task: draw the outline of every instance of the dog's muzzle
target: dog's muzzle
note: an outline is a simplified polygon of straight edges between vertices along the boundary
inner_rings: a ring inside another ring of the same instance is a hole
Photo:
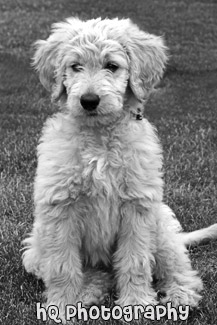
[[[89,93],[82,95],[80,99],[80,102],[82,106],[85,110],[92,111],[96,109],[100,101],[100,99],[98,95],[92,93]]]

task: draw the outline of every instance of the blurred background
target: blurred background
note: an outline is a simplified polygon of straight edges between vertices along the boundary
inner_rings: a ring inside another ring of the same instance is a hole
[[[148,32],[163,36],[169,49],[170,59],[163,79],[145,109],[145,116],[157,127],[164,151],[165,191],[165,200],[174,210],[186,231],[207,226],[217,221],[217,107],[217,0],[112,0],[108,1],[94,0],[0,0],[0,291],[0,324],[9,325],[27,325],[40,324],[36,321],[35,306],[37,301],[42,301],[43,284],[32,276],[25,273],[21,263],[21,241],[30,230],[33,219],[33,209],[32,196],[34,176],[36,165],[36,147],[43,123],[47,117],[58,109],[50,104],[50,96],[40,84],[37,76],[31,67],[32,43],[38,39],[44,39],[48,37],[51,24],[71,16],[77,16],[83,19],[112,17],[129,17],[143,29]],[[204,282],[203,297],[199,309],[192,311],[186,324],[214,325],[217,321],[217,248],[216,242],[189,251],[194,265],[199,272]],[[168,323],[165,319],[162,324]]]

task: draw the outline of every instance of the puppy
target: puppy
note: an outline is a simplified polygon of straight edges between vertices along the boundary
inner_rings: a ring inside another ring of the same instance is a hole
[[[114,274],[118,298],[116,302],[119,306],[157,304],[157,290],[163,291],[165,295],[161,299],[161,303],[172,301],[173,306],[184,305],[197,306],[201,296],[202,283],[196,272],[192,268],[187,252],[186,246],[208,238],[217,238],[217,225],[188,234],[183,234],[179,223],[168,206],[163,203],[162,150],[154,128],[141,114],[144,104],[152,90],[163,74],[167,58],[167,50],[162,38],[143,32],[128,19],[95,19],[84,22],[76,18],[70,18],[65,21],[54,25],[50,37],[46,40],[37,42],[33,65],[39,73],[41,83],[52,94],[52,100],[59,103],[61,110],[45,123],[38,149],[38,164],[34,187],[35,219],[31,236],[24,241],[26,249],[23,255],[23,262],[26,270],[43,279],[47,289],[47,305],[58,305],[63,322],[65,305],[81,301],[86,305],[101,302],[110,279],[107,274],[97,269],[101,265],[112,266]],[[158,279],[154,288],[153,278]]]

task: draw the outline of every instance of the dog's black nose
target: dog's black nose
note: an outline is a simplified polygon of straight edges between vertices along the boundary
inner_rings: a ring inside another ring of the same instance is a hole
[[[86,110],[92,111],[92,110],[96,109],[96,108],[98,105],[100,101],[100,99],[98,95],[92,93],[88,93],[83,95],[82,95],[80,99],[80,102],[83,108]]]

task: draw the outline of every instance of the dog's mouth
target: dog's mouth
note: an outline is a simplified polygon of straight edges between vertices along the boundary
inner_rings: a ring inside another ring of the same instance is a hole
[[[97,110],[92,110],[94,111],[86,111],[86,115],[89,116],[93,117],[98,115],[98,114]]]

